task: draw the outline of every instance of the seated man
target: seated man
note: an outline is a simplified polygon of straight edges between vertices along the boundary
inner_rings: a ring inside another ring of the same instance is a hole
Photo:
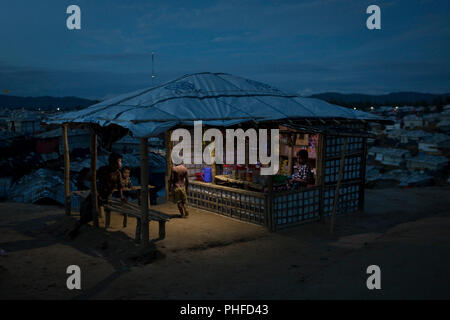
[[[100,167],[97,172],[98,184],[98,198],[99,206],[107,202],[109,197],[112,195],[113,190],[117,189],[121,198],[123,199],[121,175],[120,169],[122,166],[122,156],[116,153],[111,153],[109,157],[109,165]],[[92,194],[91,192],[81,204],[80,213],[80,218],[77,222],[74,227],[69,233],[69,237],[73,239],[78,233],[81,226],[88,223],[93,220],[93,211]]]
[[[289,184],[292,189],[295,189],[300,186],[305,188],[309,184],[314,184],[314,176],[313,172],[311,168],[308,164],[308,154],[307,150],[300,150],[297,154],[297,163],[294,169],[294,173],[289,181]]]

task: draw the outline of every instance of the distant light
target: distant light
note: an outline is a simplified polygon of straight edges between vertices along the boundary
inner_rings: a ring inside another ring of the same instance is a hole
[[[352,109],[357,110],[357,108],[355,107]]]
[[[396,106],[395,109],[398,109],[400,107]]]
[[[60,109],[61,108],[57,107],[57,111],[60,111]]]
[[[374,110],[374,107],[372,106],[369,108],[372,110]]]

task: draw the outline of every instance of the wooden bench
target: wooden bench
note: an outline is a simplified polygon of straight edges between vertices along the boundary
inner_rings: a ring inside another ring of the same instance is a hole
[[[137,241],[141,240],[142,216],[141,208],[140,206],[130,202],[124,202],[118,199],[111,198],[105,205],[99,207],[99,215],[105,217],[105,229],[110,226],[110,216],[112,211],[123,214],[123,227],[127,227],[127,217],[130,216],[135,217],[137,220],[135,237]],[[164,239],[166,234],[165,229],[165,223],[171,218],[167,214],[150,208],[150,199],[148,200],[149,206],[148,215],[149,221],[158,221],[159,225],[159,239]],[[88,196],[91,190],[83,190],[81,191],[73,191],[72,194],[84,198]],[[133,186],[135,187],[121,189],[125,191],[141,190],[141,186]],[[148,189],[155,188],[154,186],[149,185]]]
[[[124,220],[123,224],[126,228],[127,220],[127,216],[131,216],[137,218],[136,231],[135,237],[137,241],[141,239],[141,230],[143,215],[142,217],[141,207],[135,204],[128,202],[124,202],[120,200],[116,199],[110,199],[108,203],[104,205],[105,217],[105,228],[108,228],[110,224],[110,219],[111,211],[113,211],[124,215]],[[170,220],[170,216],[158,211],[148,208],[148,217],[149,221],[158,221],[159,225],[159,239],[164,239],[166,234],[165,227],[165,223]]]

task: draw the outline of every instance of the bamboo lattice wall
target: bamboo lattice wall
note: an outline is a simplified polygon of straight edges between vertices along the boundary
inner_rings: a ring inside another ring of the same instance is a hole
[[[302,223],[309,221],[320,220],[320,197],[321,187],[314,187],[305,189],[297,190],[274,194],[273,199],[273,218],[275,229]]]
[[[336,213],[341,214],[355,212],[363,209],[364,195],[365,165],[367,153],[366,148],[367,139],[362,137],[347,137],[347,146],[345,152],[345,156],[342,180],[339,190],[339,198]],[[334,199],[340,164],[340,156],[343,148],[344,138],[335,136],[325,136],[325,143],[324,167],[323,206],[323,215],[327,216],[331,215],[333,209]]]
[[[344,142],[344,138],[340,136],[324,136],[320,150],[324,150],[323,154],[319,157],[320,161],[317,165],[321,167],[321,175],[318,186],[314,187],[275,193],[271,197],[268,193],[256,192],[193,181],[191,182],[188,194],[189,205],[219,213],[231,217],[269,227],[271,231],[311,221],[317,221],[322,217],[331,215],[339,171],[341,155]],[[366,158],[367,154],[366,138],[360,137],[347,137],[347,142],[342,179],[339,191],[339,198],[336,213],[341,214],[359,211],[363,209],[364,197],[364,186]],[[353,124],[352,127],[364,129],[365,125]]]
[[[188,191],[188,197],[189,205],[200,208],[216,212],[224,215],[242,220],[251,222],[262,225],[265,225],[265,195],[261,193],[251,192],[239,189],[223,187],[215,185],[192,181],[190,184]]]

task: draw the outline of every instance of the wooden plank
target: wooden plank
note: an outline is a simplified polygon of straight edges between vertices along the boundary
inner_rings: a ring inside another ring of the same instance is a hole
[[[91,158],[91,194],[93,201],[92,200],[93,219],[93,223],[95,227],[99,227],[99,221],[98,214],[99,210],[98,203],[98,198],[97,185],[96,181],[97,179],[96,175],[97,171],[97,134],[91,126],[91,142],[90,146]]]
[[[165,223],[167,222],[163,221],[159,221],[159,239],[164,239],[166,234]]]
[[[147,187],[148,183],[148,142],[147,138],[140,138],[140,156],[141,178],[141,201],[142,223],[142,246],[146,247],[149,243],[149,216],[148,212],[149,212],[148,194],[149,192]]]
[[[344,168],[345,156],[347,144],[347,137],[344,137],[344,142],[341,155],[339,171],[338,178],[336,186],[333,207],[331,219],[330,232],[333,233],[334,231],[335,217],[339,199],[339,189],[343,174]]]
[[[261,192],[250,191],[246,190],[218,185],[212,185],[211,183],[207,183],[199,181],[195,181],[191,180],[190,184],[194,185],[203,186],[209,188],[216,189],[233,192],[241,194],[251,195],[256,197],[263,198],[265,197],[265,193]]]
[[[99,216],[100,218],[104,218],[105,217],[104,208],[103,206],[99,206]]]
[[[66,215],[71,215],[71,210],[70,177],[70,156],[68,138],[68,126],[67,124],[63,124],[62,129],[63,140],[64,158],[64,183],[65,205],[65,211]]]
[[[140,215],[142,214],[141,209],[141,207],[129,202],[123,202],[119,200],[111,199],[109,202],[110,205],[118,208],[122,208],[125,210],[130,210],[135,212],[137,213],[133,215]],[[169,220],[170,216],[165,214],[165,213],[154,210],[150,208],[148,212],[149,212],[149,216],[154,216],[160,219],[165,220]]]
[[[236,208],[240,206],[238,205],[250,205],[253,203],[250,201],[242,200],[242,199],[239,201],[236,200],[238,199],[228,199],[231,201],[230,204],[222,204],[225,206],[230,207],[234,207]],[[214,200],[202,199],[200,200],[206,204],[213,206],[216,204],[217,204],[216,197],[214,197]],[[240,194],[236,194],[239,195],[240,197]],[[260,197],[259,199],[261,199]]]
[[[136,225],[135,239],[136,241],[140,241],[141,239],[141,224],[142,226],[141,218],[137,218]]]
[[[124,214],[123,217],[123,227],[126,228],[127,226],[127,219],[128,215],[126,214]]]
[[[111,210],[109,206],[103,206],[104,209],[103,210],[105,214],[105,229],[109,228],[110,224]]]
[[[140,212],[136,212],[135,210],[125,208],[111,204],[106,204],[104,205],[105,211],[110,210],[108,211],[113,211],[117,213],[123,214],[127,214],[131,216],[136,217],[142,218],[142,214]]]
[[[236,184],[243,185],[246,187],[251,187],[255,189],[262,190],[264,189],[264,186],[261,184],[257,184],[252,182],[241,180],[233,179],[228,177],[224,175],[217,175],[215,176],[216,180],[226,183],[231,183]]]
[[[129,208],[125,208],[123,207],[110,204],[107,204],[103,207],[105,207],[105,211],[110,210],[120,214],[125,214],[138,218],[142,218],[142,214],[139,212],[135,210]],[[151,221],[167,221],[167,219],[163,219],[156,215],[154,215],[149,212],[148,220]]]
[[[158,220],[169,221],[171,217],[161,212],[150,209],[149,212],[149,216],[153,216],[151,217],[155,219],[155,218],[160,219]]]

